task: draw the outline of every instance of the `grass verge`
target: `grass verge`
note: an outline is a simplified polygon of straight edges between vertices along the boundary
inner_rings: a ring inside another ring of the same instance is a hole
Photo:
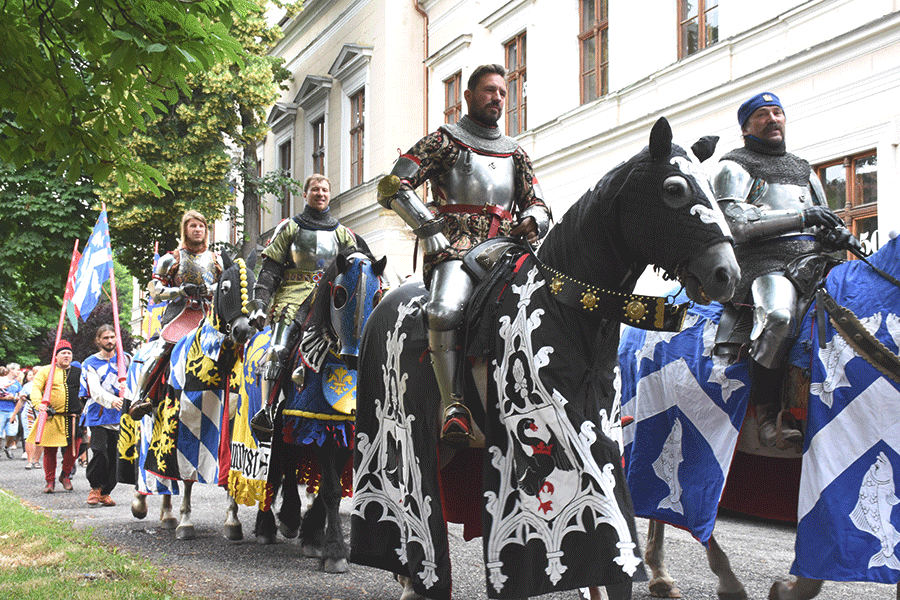
[[[172,582],[165,580],[162,572],[149,562],[104,544],[89,531],[76,531],[67,523],[32,510],[18,498],[0,489],[0,598],[14,598],[18,600],[151,600],[191,598],[175,591]]]

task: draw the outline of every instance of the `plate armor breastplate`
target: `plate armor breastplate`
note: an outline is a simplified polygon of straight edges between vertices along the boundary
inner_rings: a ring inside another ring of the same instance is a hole
[[[787,209],[802,210],[814,205],[812,194],[809,187],[789,184],[780,184],[764,183],[758,193],[751,195],[752,203],[764,209],[776,210]]]
[[[204,283],[208,288],[217,282],[217,271],[215,254],[210,251],[205,251],[199,254],[193,254],[185,250],[181,250],[178,271],[175,277],[175,284],[178,285],[185,283],[197,284]]]
[[[513,207],[514,183],[515,168],[512,156],[501,157],[478,154],[462,147],[459,155],[451,170],[439,177],[438,183],[447,204],[485,205],[490,204],[499,206],[511,212]]]
[[[291,257],[296,268],[304,271],[313,272],[320,271],[334,260],[340,249],[339,242],[336,231],[312,230],[299,227],[290,246]]]

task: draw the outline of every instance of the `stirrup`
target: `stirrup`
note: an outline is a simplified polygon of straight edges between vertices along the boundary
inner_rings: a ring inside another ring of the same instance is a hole
[[[472,419],[470,411],[465,405],[460,402],[454,402],[447,407],[444,411],[444,420],[441,433],[441,441],[449,447],[455,449],[461,449],[468,448],[471,442],[475,440],[471,427]]]
[[[153,409],[153,405],[146,397],[131,406],[128,411],[129,416],[135,421],[140,421],[143,417],[152,413]]]

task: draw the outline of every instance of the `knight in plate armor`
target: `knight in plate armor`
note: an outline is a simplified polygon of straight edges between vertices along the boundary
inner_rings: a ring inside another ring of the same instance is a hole
[[[828,208],[822,184],[808,162],[785,151],[785,113],[778,97],[769,91],[751,97],[738,109],[738,118],[745,145],[722,156],[713,179],[713,189],[728,222],[735,242],[735,252],[741,267],[742,279],[734,296],[733,304],[750,304],[754,307],[749,350],[753,388],[751,399],[756,408],[760,443],[765,446],[775,446],[777,434],[776,420],[781,408],[780,389],[790,343],[805,306],[801,299],[808,291],[799,273],[818,270],[824,254],[858,244],[838,216]],[[734,325],[740,319],[729,315],[735,306],[727,306],[717,337],[717,346],[727,345],[734,334]],[[784,427],[782,433],[785,443],[800,445],[803,436],[798,429]]]
[[[501,134],[497,124],[502,115],[507,93],[504,67],[495,64],[478,66],[470,76],[464,95],[468,113],[455,124],[446,124],[422,139],[398,159],[391,172],[379,185],[379,203],[394,211],[411,227],[423,246],[425,281],[430,293],[425,307],[431,358],[442,400],[444,417],[441,434],[444,442],[455,447],[466,446],[471,438],[471,415],[463,403],[458,380],[458,328],[462,324],[465,304],[473,290],[474,281],[462,267],[462,258],[469,249],[487,239],[499,236],[522,236],[534,244],[548,232],[551,218],[528,156],[515,139]],[[427,180],[432,183],[433,209],[426,205],[414,191]]]
[[[209,311],[216,286],[223,269],[223,262],[218,254],[208,249],[208,227],[206,218],[198,211],[188,210],[182,216],[180,229],[181,235],[179,248],[166,254],[157,261],[148,289],[154,303],[167,302],[161,323],[159,338],[152,341],[154,350],[140,376],[141,401],[135,403],[130,410],[133,417],[138,418],[149,411],[150,407],[144,396],[177,342],[185,335],[197,327]]]
[[[272,327],[270,343],[261,371],[260,388],[267,408],[255,416],[252,425],[261,433],[270,433],[278,385],[289,359],[289,353],[296,346],[298,334],[309,312],[313,292],[324,270],[342,249],[358,247],[358,240],[351,230],[338,222],[329,212],[330,194],[330,181],[323,175],[313,174],[305,181],[303,194],[306,204],[304,211],[280,223],[263,252],[263,262],[257,281],[250,319],[262,330],[267,319]]]

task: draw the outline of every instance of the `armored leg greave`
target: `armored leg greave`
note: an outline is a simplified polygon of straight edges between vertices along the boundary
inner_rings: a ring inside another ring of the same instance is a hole
[[[471,294],[473,283],[469,275],[463,270],[461,261],[449,260],[436,266],[432,276],[429,300],[424,308],[428,319],[428,335],[432,363],[440,392],[443,411],[445,418],[452,413],[465,420],[462,424],[463,436],[469,435],[471,419],[462,403],[462,387],[459,381],[458,329],[463,320],[465,305]]]
[[[792,329],[796,320],[794,313],[798,302],[796,287],[780,273],[771,273],[759,277],[753,282],[751,289],[754,306],[754,324],[751,337],[750,355],[754,360],[767,369],[777,368],[783,365],[789,349]]]

